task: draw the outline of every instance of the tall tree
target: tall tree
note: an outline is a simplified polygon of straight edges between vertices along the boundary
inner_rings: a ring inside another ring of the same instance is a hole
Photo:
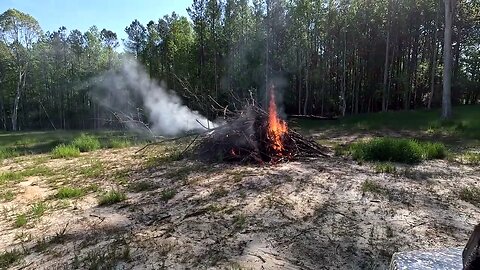
[[[37,21],[32,16],[14,9],[9,9],[0,15],[0,36],[10,49],[10,51],[15,60],[15,66],[17,77],[16,89],[11,119],[12,123],[12,130],[18,130],[18,110],[22,93],[25,88],[28,69],[30,62],[32,45],[38,38],[41,33],[41,29]]]
[[[452,66],[452,28],[454,15],[456,4],[456,0],[444,0],[445,6],[445,19],[444,42],[444,60],[443,83],[442,108],[442,118],[446,119],[450,118],[452,114],[451,95],[451,88]]]

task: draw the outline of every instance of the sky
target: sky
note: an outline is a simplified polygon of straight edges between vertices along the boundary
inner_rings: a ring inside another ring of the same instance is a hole
[[[68,31],[75,29],[85,32],[90,26],[95,25],[101,30],[105,28],[116,33],[120,41],[126,38],[127,36],[124,30],[133,20],[138,19],[144,26],[151,20],[156,21],[165,15],[170,14],[174,11],[178,14],[188,17],[186,10],[192,4],[193,0],[62,0],[0,0],[0,14],[10,8],[14,8],[18,10],[31,15],[38,21],[44,32],[48,31],[52,32],[62,26],[66,27]]]

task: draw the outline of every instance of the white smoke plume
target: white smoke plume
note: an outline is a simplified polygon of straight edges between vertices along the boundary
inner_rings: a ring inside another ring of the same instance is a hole
[[[139,121],[140,107],[145,108],[145,112],[148,119],[148,129],[157,135],[173,136],[191,131],[198,131],[205,130],[205,126],[211,128],[215,125],[206,118],[195,111],[190,110],[187,106],[183,105],[181,99],[177,96],[175,92],[166,90],[155,81],[151,79],[140,64],[134,60],[125,60],[119,70],[111,70],[99,78],[99,91],[93,94],[101,104],[119,115],[124,115],[130,120],[125,123],[131,128],[139,129],[142,128]],[[144,125],[142,129],[147,129]]]

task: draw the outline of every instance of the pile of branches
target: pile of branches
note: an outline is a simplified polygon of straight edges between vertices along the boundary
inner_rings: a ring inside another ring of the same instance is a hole
[[[256,105],[250,105],[244,110],[237,112],[225,119],[225,123],[202,134],[198,135],[190,145],[189,154],[198,159],[213,162],[233,161],[237,162],[248,163],[278,162],[303,158],[323,156],[328,156],[324,153],[326,149],[315,142],[303,136],[291,128],[282,136],[283,149],[281,152],[274,149],[274,144],[267,135],[268,131],[268,114]]]

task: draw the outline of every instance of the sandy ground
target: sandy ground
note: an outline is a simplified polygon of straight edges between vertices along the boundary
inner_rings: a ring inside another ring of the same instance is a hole
[[[17,194],[12,201],[0,203],[2,218],[0,222],[0,250],[21,250],[25,255],[11,269],[76,269],[94,268],[139,269],[386,269],[392,253],[399,251],[457,246],[463,246],[480,217],[480,208],[459,199],[458,191],[466,186],[480,186],[480,168],[445,160],[429,161],[413,166],[397,164],[397,174],[374,173],[373,164],[357,162],[341,157],[322,158],[263,166],[227,164],[211,165],[185,160],[146,166],[146,158],[135,154],[136,147],[118,150],[100,150],[72,160],[52,160],[39,155],[4,161],[1,170],[5,171],[22,168],[23,164],[40,163],[55,170],[56,176],[31,176],[7,187]],[[94,185],[98,187],[81,198],[59,200],[51,197],[61,185],[88,187]],[[18,214],[27,212],[33,204],[42,200],[49,206],[43,216],[28,221],[21,229],[14,226],[15,218]],[[129,199],[111,206],[99,207],[97,199],[102,190],[111,189],[125,190]],[[103,165],[102,173],[92,178],[72,172],[91,163],[92,158]],[[379,184],[382,188],[381,192],[362,192],[362,185],[366,180]],[[134,193],[130,187],[136,183],[149,184],[147,190]]]

